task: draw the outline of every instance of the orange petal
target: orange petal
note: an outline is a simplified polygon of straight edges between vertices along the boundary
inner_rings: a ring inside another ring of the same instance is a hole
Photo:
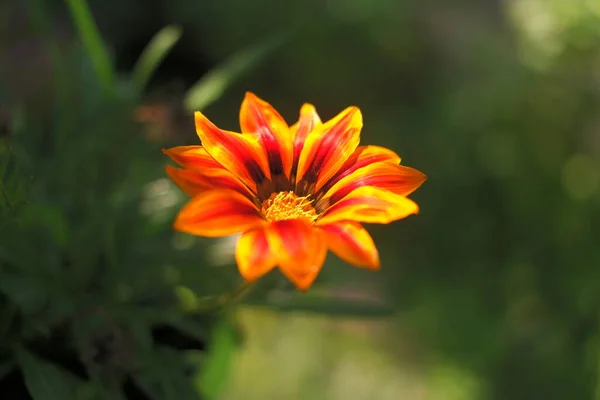
[[[232,173],[251,189],[256,192],[257,186],[266,179],[270,179],[270,172],[267,158],[261,145],[256,138],[250,135],[240,134],[221,130],[214,125],[201,112],[195,112],[195,121],[197,133],[205,149],[215,160]]]
[[[325,192],[331,188],[336,182],[355,171],[368,165],[378,162],[386,162],[394,164],[400,164],[401,158],[396,153],[389,149],[379,146],[369,145],[367,146],[359,146],[353,153],[340,169],[321,189],[322,192]]]
[[[306,103],[301,107],[299,121],[289,128],[293,135],[293,148],[294,158],[292,174],[294,177],[297,172],[298,162],[302,148],[309,133],[313,131],[315,127],[321,124],[320,118],[316,111],[315,107],[311,104]]]
[[[393,164],[386,162],[378,162],[358,169],[340,179],[324,194],[323,198],[329,198],[330,203],[334,204],[356,189],[363,186],[371,186],[387,190],[399,195],[405,196],[416,190],[425,180],[426,176],[418,170],[409,167]]]
[[[327,247],[322,231],[317,229],[304,219],[297,219],[293,220],[284,220],[271,223],[267,229],[268,242],[273,252],[277,254],[279,266],[283,274],[301,290],[307,290],[312,284],[320,271],[326,257]]]
[[[316,222],[317,225],[322,226],[337,222],[346,220],[360,222],[386,224],[418,212],[418,208],[417,204],[403,196],[381,189],[370,186],[363,186],[353,191],[345,197],[325,210],[325,211]]]
[[[168,149],[161,149],[167,155],[174,161],[181,166],[188,169],[203,171],[209,168],[217,168],[226,169],[212,157],[208,153],[202,146],[179,146]]]
[[[319,189],[322,185],[335,175],[356,149],[360,139],[360,131],[362,127],[362,116],[360,110],[355,107],[349,107],[337,116],[325,123],[317,126],[307,136],[298,161],[297,181],[302,185],[315,184],[315,191]]]
[[[180,189],[190,196],[194,196],[210,188],[210,185],[197,173],[191,170],[187,170],[176,168],[170,165],[166,165],[166,171],[168,175]]]
[[[187,195],[194,196],[208,189],[231,189],[243,194],[250,199],[254,198],[253,193],[232,174],[228,171],[222,168],[205,168],[202,172],[190,169],[180,169],[168,165],[165,170],[170,177]]]
[[[329,249],[344,261],[357,266],[372,269],[378,269],[380,265],[379,255],[376,247],[369,233],[358,223],[346,221],[336,223],[320,227],[325,233],[325,235]]]
[[[225,190],[213,189],[199,194],[190,200],[179,213],[174,223],[174,229],[180,231],[200,236],[215,237],[230,235],[251,229],[265,222],[255,204],[242,194],[232,190]]]
[[[284,176],[289,177],[291,171],[293,158],[292,145],[292,138],[288,125],[278,112],[268,103],[260,99],[252,93],[246,93],[240,112],[240,124],[242,132],[254,135],[262,145],[266,152],[272,176]]]
[[[277,265],[277,258],[274,252],[270,248],[267,238],[265,229],[259,228],[244,233],[240,238],[237,244],[235,255],[236,260],[240,274],[248,281],[254,281],[267,273]]]

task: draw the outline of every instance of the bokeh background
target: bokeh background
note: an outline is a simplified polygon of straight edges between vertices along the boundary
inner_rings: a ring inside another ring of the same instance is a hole
[[[149,335],[134,328],[144,326],[142,308],[157,317],[164,310],[173,322],[174,308],[194,311],[209,296],[232,291],[240,284],[232,254],[236,238],[206,239],[172,233],[169,223],[186,197],[165,178],[163,147],[197,143],[191,112],[199,108],[223,129],[238,130],[238,110],[245,91],[252,91],[273,104],[291,124],[303,102],[312,102],[325,120],[349,105],[360,106],[365,119],[361,142],[396,149],[405,164],[427,173],[428,181],[411,196],[421,207],[420,214],[389,225],[368,227],[380,249],[382,268],[379,273],[352,268],[331,255],[311,292],[299,295],[275,271],[241,302],[210,320],[209,353],[191,350],[147,361],[161,377],[167,360],[201,360],[195,386],[209,399],[438,400],[600,399],[600,2],[593,0],[307,0],[299,2],[268,0],[89,0],[89,7],[104,43],[90,39],[88,27],[77,23],[80,1],[26,0],[0,4],[0,116],[2,120],[2,159],[14,158],[13,179],[2,184],[17,197],[4,201],[3,218],[19,216],[0,232],[0,285],[5,313],[11,303],[35,326],[19,331],[23,337],[37,337],[37,327],[71,326],[80,355],[98,334],[125,325],[130,347],[136,349]],[[170,50],[152,75],[137,61],[149,41],[165,26],[159,41]],[[165,392],[156,398],[186,398]]]

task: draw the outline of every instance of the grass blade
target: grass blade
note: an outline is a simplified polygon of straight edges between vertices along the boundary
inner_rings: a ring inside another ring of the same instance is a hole
[[[66,0],[69,9],[81,39],[89,55],[96,73],[106,90],[112,91],[115,83],[115,79],[113,67],[105,45],[101,37],[87,4],[84,0]]]
[[[286,41],[288,36],[284,35],[279,35],[271,39],[241,51],[232,56],[220,66],[210,71],[206,74],[191,88],[187,91],[184,101],[185,109],[189,112],[200,110],[208,106],[218,99],[233,82],[247,72],[261,61],[271,52],[280,46]]]
[[[145,48],[138,59],[133,69],[132,75],[134,84],[140,91],[144,89],[153,73],[157,68],[168,53],[181,37],[182,29],[178,26],[170,25],[161,29],[151,40]]]

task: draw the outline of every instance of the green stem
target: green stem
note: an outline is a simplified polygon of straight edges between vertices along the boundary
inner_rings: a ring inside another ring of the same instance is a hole
[[[198,313],[211,311],[226,307],[231,305],[236,302],[240,301],[243,297],[249,293],[250,289],[254,286],[254,282],[245,281],[231,292],[220,295],[212,298],[206,302],[202,302],[194,312]]]

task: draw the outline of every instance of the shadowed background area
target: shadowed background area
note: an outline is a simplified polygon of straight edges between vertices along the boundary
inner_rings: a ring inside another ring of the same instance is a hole
[[[57,342],[72,349],[89,369],[101,368],[103,377],[130,370],[130,359],[138,360],[132,377],[151,399],[184,399],[179,382],[190,376],[195,390],[210,399],[455,400],[600,399],[600,3],[594,0],[466,0],[451,2],[440,0],[307,0],[302,2],[227,0],[89,0],[89,7],[104,43],[95,43],[77,11],[81,1],[26,0],[0,4],[0,165],[3,178],[0,220],[0,338],[13,338],[0,351],[0,377],[12,391],[21,373],[30,389],[44,352],[35,345],[66,329],[69,333]],[[421,214],[387,225],[368,226],[382,257],[381,272],[353,268],[330,254],[311,292],[299,294],[274,270],[242,302],[222,313],[201,313],[204,297],[234,290],[240,283],[233,257],[235,238],[207,239],[173,233],[170,221],[187,198],[165,177],[163,147],[199,143],[193,127],[192,110],[201,110],[221,128],[238,131],[238,110],[245,91],[252,91],[276,107],[291,125],[304,101],[313,103],[325,121],[349,105],[359,106],[365,119],[360,143],[390,147],[402,157],[402,163],[427,173],[428,181],[410,197],[420,205]],[[164,323],[185,332],[200,331],[200,345],[167,351],[158,345]],[[108,360],[97,361],[98,340],[110,339]],[[139,57],[154,36],[156,45],[143,62]],[[40,376],[55,376],[54,368],[43,363]],[[25,343],[28,352],[14,350],[12,343]],[[72,367],[72,374],[83,375],[84,365]],[[12,354],[23,372],[14,372]]]

